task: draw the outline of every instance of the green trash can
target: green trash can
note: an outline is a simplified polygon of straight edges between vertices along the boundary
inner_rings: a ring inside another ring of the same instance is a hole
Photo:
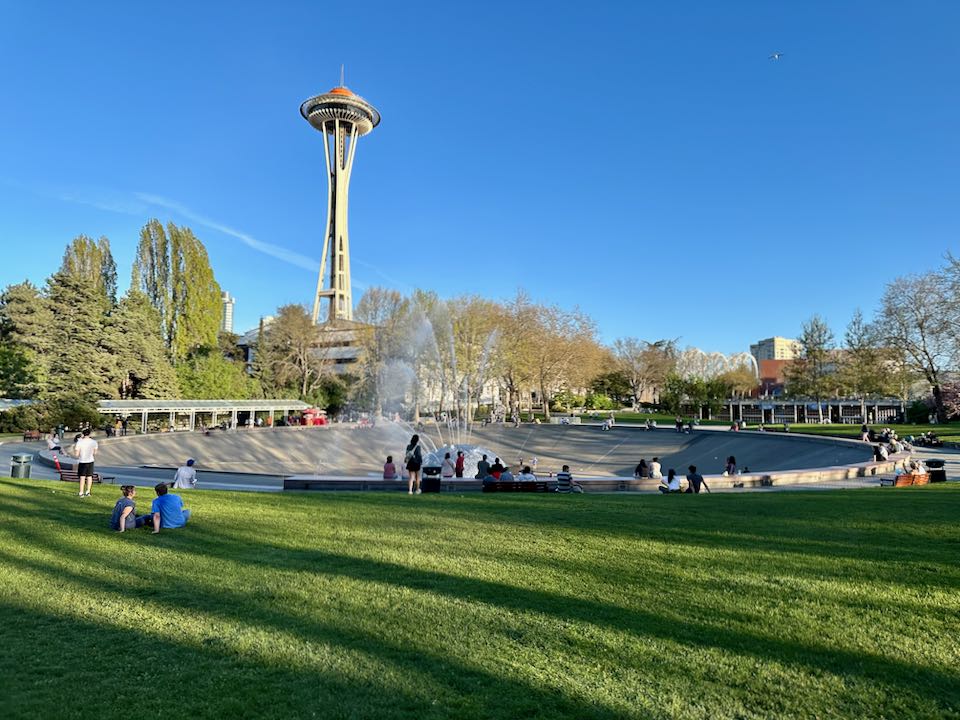
[[[32,454],[16,454],[11,457],[11,478],[30,478]]]

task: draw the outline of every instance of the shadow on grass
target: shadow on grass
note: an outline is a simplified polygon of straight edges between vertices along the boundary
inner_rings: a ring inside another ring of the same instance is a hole
[[[900,697],[936,703],[945,710],[960,704],[960,679],[948,668],[925,666],[865,652],[845,650],[814,641],[802,642],[718,626],[711,617],[702,621],[625,608],[603,602],[580,599],[573,603],[567,595],[539,590],[530,590],[500,583],[319,550],[293,549],[266,545],[262,549],[269,559],[261,560],[246,554],[246,542],[222,542],[221,536],[196,525],[180,534],[164,536],[166,549],[248,566],[387,585],[487,604],[510,612],[547,614],[566,622],[590,624],[654,641],[666,641],[753,657],[764,663],[780,663],[814,675],[828,672],[843,677],[854,676],[879,688],[896,688]],[[189,605],[202,612],[252,626],[265,626],[315,642],[363,650],[449,685],[457,700],[475,709],[498,698],[529,697],[540,707],[547,703],[557,716],[606,717],[613,713],[590,706],[579,707],[574,701],[529,685],[497,676],[444,654],[394,643],[377,633],[296,615],[255,594],[198,585],[172,573],[158,572],[154,582],[160,587],[150,598],[156,601],[166,596],[191,598]],[[106,581],[3,552],[2,562],[87,587],[93,592],[105,591],[122,594],[130,589],[121,582]],[[84,562],[99,563],[118,577],[124,572],[124,564],[29,528],[19,530],[27,541]],[[937,686],[937,697],[928,697],[925,688]],[[515,716],[523,708],[514,708],[505,716]]]
[[[246,708],[236,715],[251,717],[303,717],[305,700],[323,702],[315,711],[319,717],[556,717],[607,720],[621,716],[612,710],[574,698],[558,684],[555,688],[536,686],[507,674],[498,675],[440,652],[433,652],[392,640],[379,633],[290,613],[258,593],[241,593],[189,583],[173,573],[158,571],[155,581],[161,588],[147,593],[143,599],[167,605],[180,622],[189,622],[191,609],[245,625],[252,629],[268,627],[309,642],[371,655],[377,662],[398,668],[400,677],[408,678],[411,690],[403,693],[368,678],[346,680],[337,672],[308,672],[253,660],[214,638],[209,638],[210,646],[157,639],[131,628],[123,633],[107,626],[92,626],[37,611],[0,605],[0,612],[20,612],[20,628],[44,624],[46,633],[56,633],[38,655],[35,645],[12,624],[5,625],[6,646],[18,648],[19,659],[13,659],[4,680],[13,695],[35,710],[40,699],[30,695],[36,674],[73,653],[82,667],[85,657],[106,658],[119,678],[143,663],[121,652],[119,665],[114,666],[116,648],[150,648],[150,654],[163,659],[165,673],[171,670],[166,652],[173,651],[184,674],[176,674],[175,685],[181,706],[176,714],[215,717],[230,716],[206,694],[251,696],[251,689],[238,686],[229,675],[237,670],[270,698],[259,711]],[[69,583],[93,593],[139,596],[144,592],[125,581],[96,579],[62,567],[53,568],[40,561],[18,557],[0,549],[0,563],[45,576],[54,584]],[[120,562],[103,562],[101,555],[67,544],[51,544],[48,537],[27,531],[28,539],[80,562],[97,562],[117,578],[130,571]],[[73,685],[59,689],[49,701],[52,708],[76,694]],[[197,668],[212,664],[225,676],[215,681],[198,675]],[[83,717],[110,717],[102,706]],[[187,599],[181,607],[172,606],[164,597]],[[124,716],[128,709],[120,706],[111,715]],[[444,689],[439,696],[428,691],[430,686]],[[100,677],[98,682],[113,685],[114,679]],[[273,683],[281,683],[286,690],[279,693]]]
[[[424,590],[453,599],[484,603],[514,613],[532,612],[552,616],[562,621],[600,626],[654,641],[666,641],[755,658],[762,662],[785,664],[814,675],[829,672],[876,685],[875,695],[895,688],[901,700],[913,697],[915,708],[928,708],[932,702],[946,714],[960,705],[960,680],[950,667],[930,667],[879,655],[831,647],[821,641],[802,642],[716,626],[715,618],[691,619],[626,608],[596,600],[576,599],[562,593],[520,588],[513,585],[315,549],[289,548],[234,533],[224,526],[194,524],[182,532],[160,535],[155,547],[248,567],[381,584],[415,591]],[[239,592],[189,581],[162,567],[152,580],[156,588],[148,599],[165,603],[164,598],[190,598],[189,608],[253,627],[267,627],[317,643],[362,650],[449,688],[445,700],[464,710],[463,714],[511,717],[539,712],[566,717],[613,717],[617,713],[529,683],[503,677],[442,652],[413,647],[385,638],[382,633],[301,616],[254,592]],[[24,520],[14,532],[29,545],[103,567],[113,577],[121,578],[127,569],[123,560],[98,553],[46,531],[46,524],[62,514],[36,497],[21,496],[15,503]],[[68,581],[91,592],[132,593],[128,583],[96,578],[3,551],[0,562],[47,576],[53,583]],[[81,532],[104,536],[106,518],[88,506],[77,514]],[[351,703],[346,690],[323,675],[313,677],[338,703]],[[362,690],[356,700],[377,708],[392,706],[366,696],[396,693],[388,688],[376,686]],[[428,698],[416,697],[413,701],[419,716],[439,716]],[[727,538],[729,548],[744,549],[759,536],[759,528],[751,530],[749,542]],[[409,697],[393,697],[396,703],[411,703]],[[189,650],[206,656],[210,649]],[[702,539],[705,546],[711,539],[707,533]],[[484,707],[502,707],[495,711],[484,711]]]

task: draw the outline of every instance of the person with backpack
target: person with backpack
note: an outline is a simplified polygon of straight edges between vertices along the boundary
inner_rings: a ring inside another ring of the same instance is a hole
[[[421,470],[423,458],[418,434],[414,434],[406,449],[404,459],[409,478],[408,481],[408,494],[421,494]]]

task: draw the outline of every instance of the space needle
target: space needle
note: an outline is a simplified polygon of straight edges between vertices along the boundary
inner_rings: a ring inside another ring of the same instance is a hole
[[[313,324],[319,323],[321,300],[329,299],[328,313],[324,321],[352,320],[352,306],[348,228],[348,191],[358,139],[372,131],[380,123],[380,114],[373,106],[344,86],[341,69],[341,84],[326,93],[307,99],[300,107],[301,114],[312,126],[323,134],[328,183],[327,218],[320,269],[312,314]]]

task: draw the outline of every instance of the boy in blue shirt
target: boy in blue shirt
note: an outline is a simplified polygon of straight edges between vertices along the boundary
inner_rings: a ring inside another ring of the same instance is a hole
[[[160,483],[154,487],[158,497],[152,502],[153,522],[153,534],[160,533],[161,527],[171,529],[183,527],[190,518],[191,510],[183,508],[183,501],[180,496],[168,493],[168,483]]]

